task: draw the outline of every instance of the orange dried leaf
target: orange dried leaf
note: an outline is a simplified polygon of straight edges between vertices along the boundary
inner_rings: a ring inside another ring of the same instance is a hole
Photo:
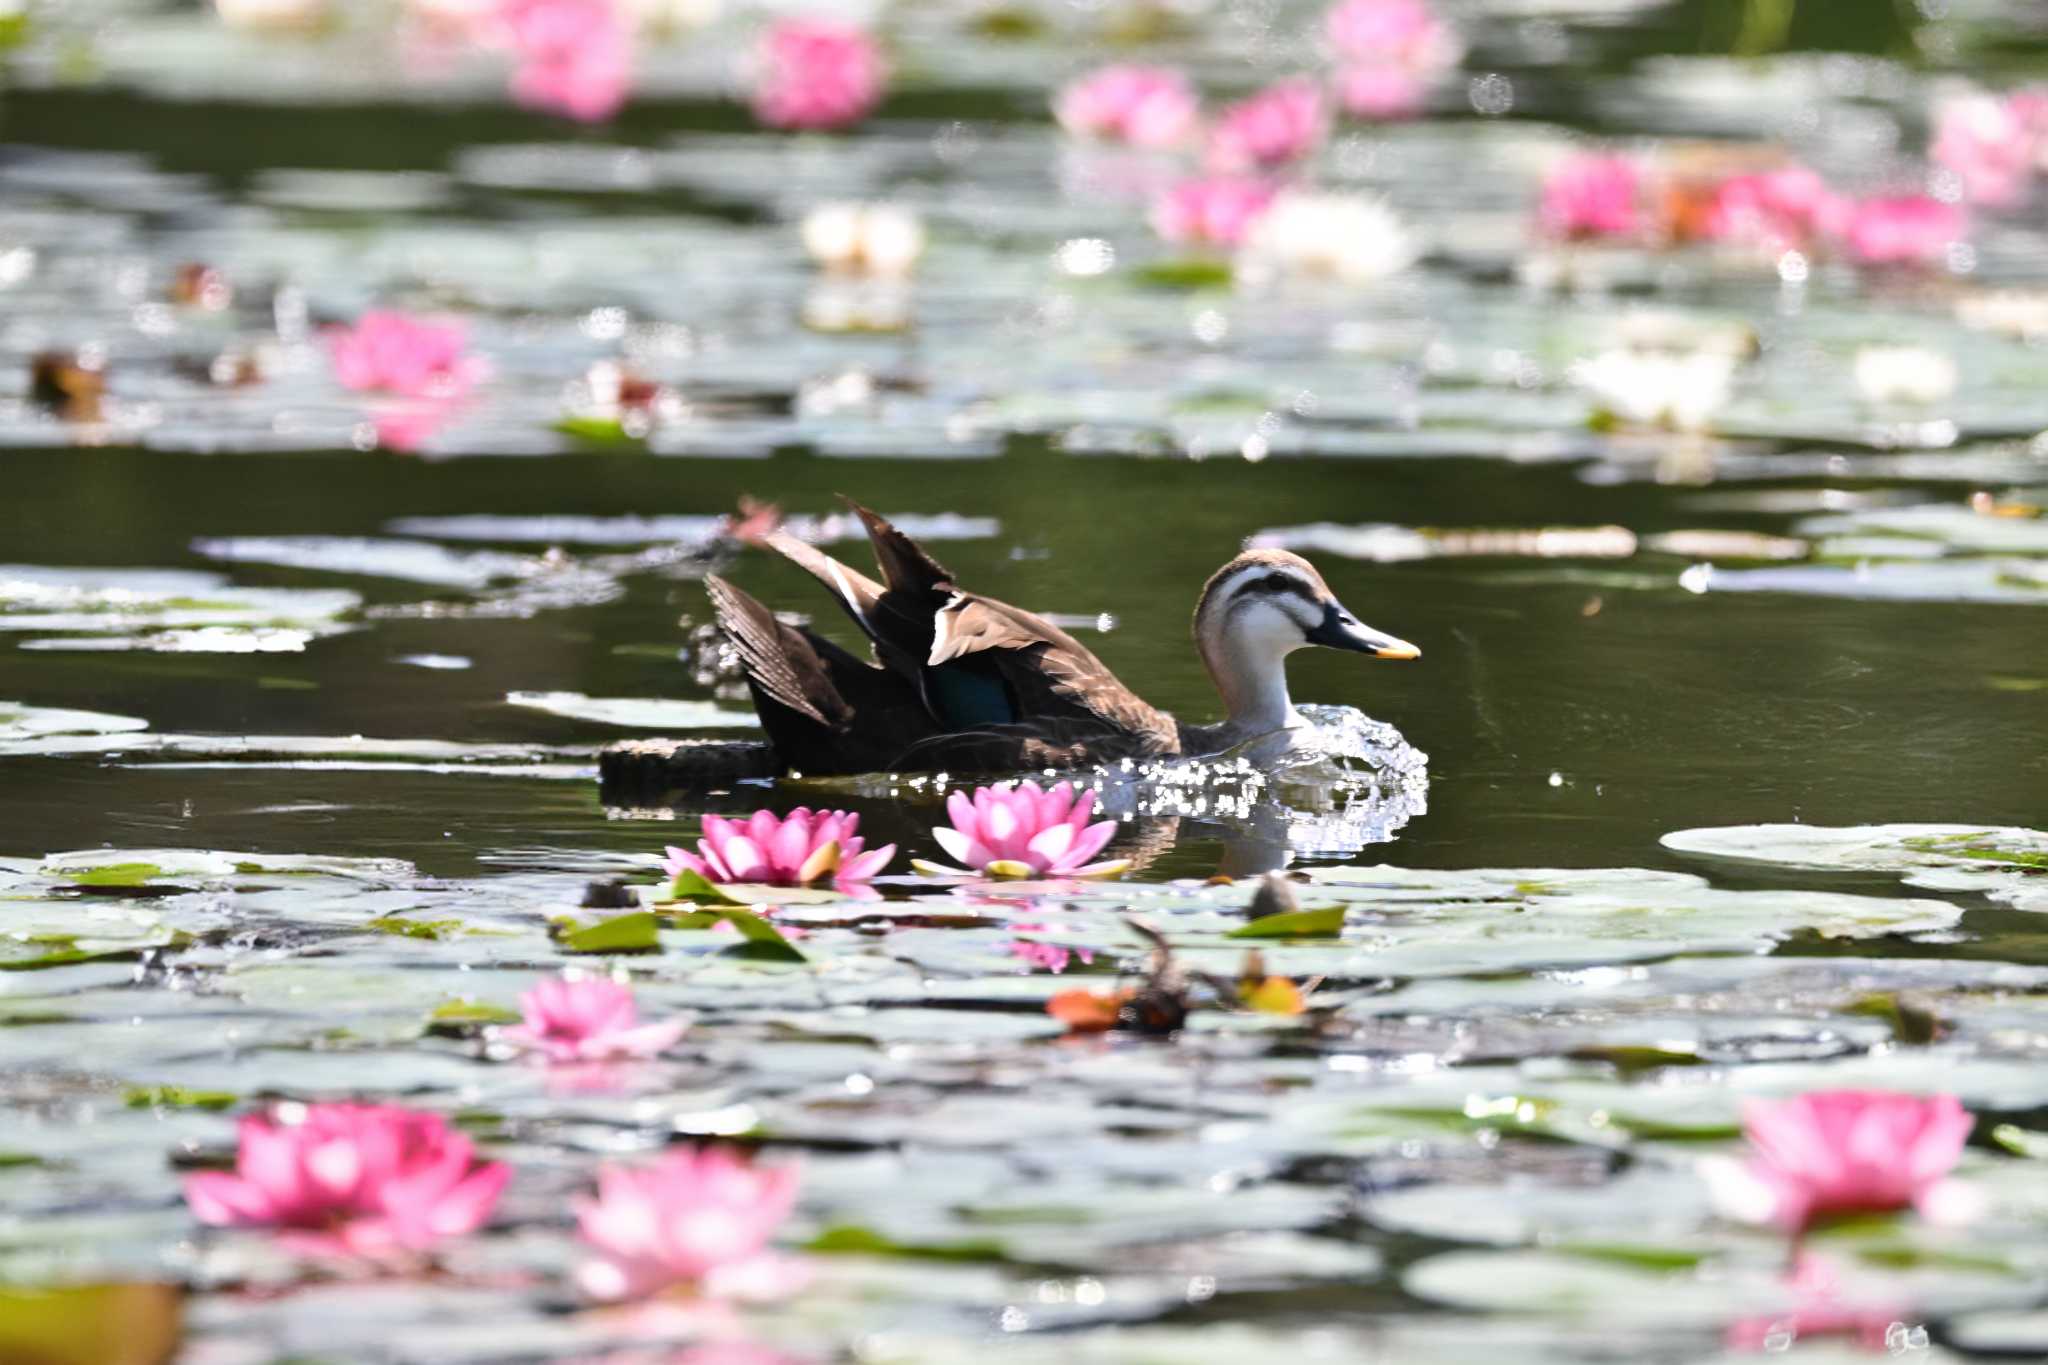
[[[1098,993],[1080,988],[1062,992],[1050,998],[1045,1007],[1048,1014],[1066,1024],[1072,1032],[1082,1033],[1107,1031],[1115,1026],[1120,1008],[1130,996],[1130,992]]]

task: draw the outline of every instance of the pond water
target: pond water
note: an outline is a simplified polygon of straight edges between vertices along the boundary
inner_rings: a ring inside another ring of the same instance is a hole
[[[1845,1086],[1957,1093],[1979,1118],[1962,1173],[1997,1196],[1972,1230],[1873,1220],[1827,1234],[1849,1301],[1915,1361],[2048,1354],[2048,890],[2047,191],[1987,216],[1934,269],[1887,271],[1531,238],[1543,168],[1589,139],[1678,163],[1704,140],[1776,144],[1860,193],[1923,179],[1930,103],[1967,75],[1999,89],[2040,68],[2044,31],[2005,7],[1446,2],[1467,50],[1413,121],[1342,126],[1312,165],[1321,185],[1382,195],[1408,226],[1417,263],[1372,286],[1218,280],[1145,226],[1170,163],[1066,140],[1043,112],[1048,89],[1114,55],[1171,61],[1233,96],[1312,59],[1315,11],[1288,5],[902,5],[881,15],[899,73],[880,115],[848,135],[763,133],[730,97],[755,10],[646,44],[620,117],[588,128],[509,108],[496,56],[403,47],[366,11],[317,36],[236,32],[202,7],[80,0],[38,8],[0,72],[0,1279],[19,1286],[142,1280],[184,1289],[184,1361],[952,1361],[1713,1361],[1788,1308],[1779,1240],[1715,1217],[1694,1162],[1736,1148],[1742,1099]],[[838,494],[894,517],[970,586],[1056,616],[1149,701],[1201,721],[1221,711],[1187,632],[1203,579],[1248,540],[1303,552],[1361,618],[1422,648],[1413,664],[1307,650],[1289,670],[1296,699],[1362,710],[1427,755],[1401,781],[1331,793],[1217,770],[1107,795],[1135,870],[1113,883],[950,886],[908,876],[907,858],[944,860],[931,782],[764,782],[660,797],[600,789],[597,750],[627,736],[758,734],[706,633],[708,570],[847,639],[814,582],[720,529],[744,497],[771,501],[853,563],[867,554]],[[343,1273],[188,1215],[177,1175],[231,1155],[236,1113],[354,1095],[445,1112],[517,1172],[490,1228],[416,1274]],[[570,1205],[597,1163],[712,1134],[805,1166],[786,1244],[810,1247],[811,1286],[775,1307],[581,1306]],[[802,957],[736,953],[731,932],[685,918],[636,955],[576,955],[548,929],[608,877],[647,889],[704,812],[844,804],[902,852],[872,900],[822,896],[769,906]],[[616,970],[649,1012],[693,1017],[678,1048],[579,1085],[504,1054],[481,1027],[562,966]],[[1227,1010],[1209,985],[1175,1037],[1065,1036],[1044,1001],[1144,975],[1148,925],[1198,977],[1235,978],[1247,947],[1312,990],[1305,1017]],[[388,304],[461,318],[490,371],[463,402],[403,411],[334,382],[319,329]],[[1598,354],[1707,353],[1739,335],[1728,398],[1692,431],[1607,420],[1582,364]],[[821,201],[887,199],[918,211],[930,240],[910,281],[833,280],[806,260],[798,224]],[[1858,353],[1905,342],[1951,358],[1956,382],[1918,402],[1858,390]],[[1238,939],[1253,873],[1285,864],[1302,906],[1340,912],[1301,938]],[[37,355],[104,362],[95,412],[56,411],[31,388]],[[629,436],[604,398],[608,363],[660,388],[649,431]],[[169,301],[191,262],[233,289],[218,308]],[[1805,1360],[1855,1353],[1855,1335],[1796,1344]]]

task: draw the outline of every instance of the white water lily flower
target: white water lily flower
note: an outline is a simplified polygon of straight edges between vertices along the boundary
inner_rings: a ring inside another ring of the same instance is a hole
[[[1281,194],[1249,230],[1239,255],[1239,272],[1250,281],[1284,275],[1331,279],[1354,285],[1374,284],[1397,273],[1417,259],[1417,247],[1401,220],[1380,201],[1365,196],[1288,191]]]
[[[1703,351],[1726,354],[1740,360],[1756,355],[1759,343],[1754,329],[1745,321],[1715,317],[1705,317],[1674,310],[1634,308],[1622,315],[1613,328],[1617,343],[1630,349],[1675,352]]]
[[[819,206],[807,215],[801,227],[806,252],[822,267],[839,272],[894,277],[907,276],[915,266],[925,247],[925,232],[917,215],[909,209],[889,204],[838,203]]]
[[[1965,296],[1955,304],[1956,316],[1965,326],[2023,340],[2034,340],[2048,335],[2048,291],[1998,290]]]
[[[1876,405],[1903,404],[1932,405],[1953,396],[1959,376],[1955,362],[1948,355],[1921,347],[1903,346],[1866,346],[1859,349],[1854,359],[1853,370],[1857,388],[1865,400]]]
[[[1654,351],[1611,350],[1573,366],[1573,378],[1592,398],[1598,413],[1629,424],[1685,431],[1702,431],[1730,399],[1737,362],[1732,356],[1711,350],[1678,354]]]
[[[330,10],[327,0],[213,0],[216,13],[223,23],[234,28],[258,31],[300,31],[318,28],[326,21]]]

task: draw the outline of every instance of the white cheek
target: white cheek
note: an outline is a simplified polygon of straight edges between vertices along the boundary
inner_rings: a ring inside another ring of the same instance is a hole
[[[1257,601],[1240,608],[1233,618],[1232,633],[1242,648],[1253,654],[1266,657],[1281,656],[1307,645],[1305,628],[1284,608],[1271,602]]]

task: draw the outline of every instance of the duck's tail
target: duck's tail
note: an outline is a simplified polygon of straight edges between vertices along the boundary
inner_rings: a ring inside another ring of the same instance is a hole
[[[838,731],[851,720],[852,708],[838,690],[818,647],[833,648],[827,641],[779,620],[766,606],[722,577],[708,575],[704,580],[722,635],[738,656],[765,726],[774,734],[770,711],[793,713],[815,725]]]
[[[704,579],[721,633],[735,653],[745,675],[762,724],[783,766],[811,773],[879,771],[898,750],[929,735],[934,725],[912,686],[893,673],[862,660],[806,628],[782,622],[767,607],[723,578],[713,575]]]

